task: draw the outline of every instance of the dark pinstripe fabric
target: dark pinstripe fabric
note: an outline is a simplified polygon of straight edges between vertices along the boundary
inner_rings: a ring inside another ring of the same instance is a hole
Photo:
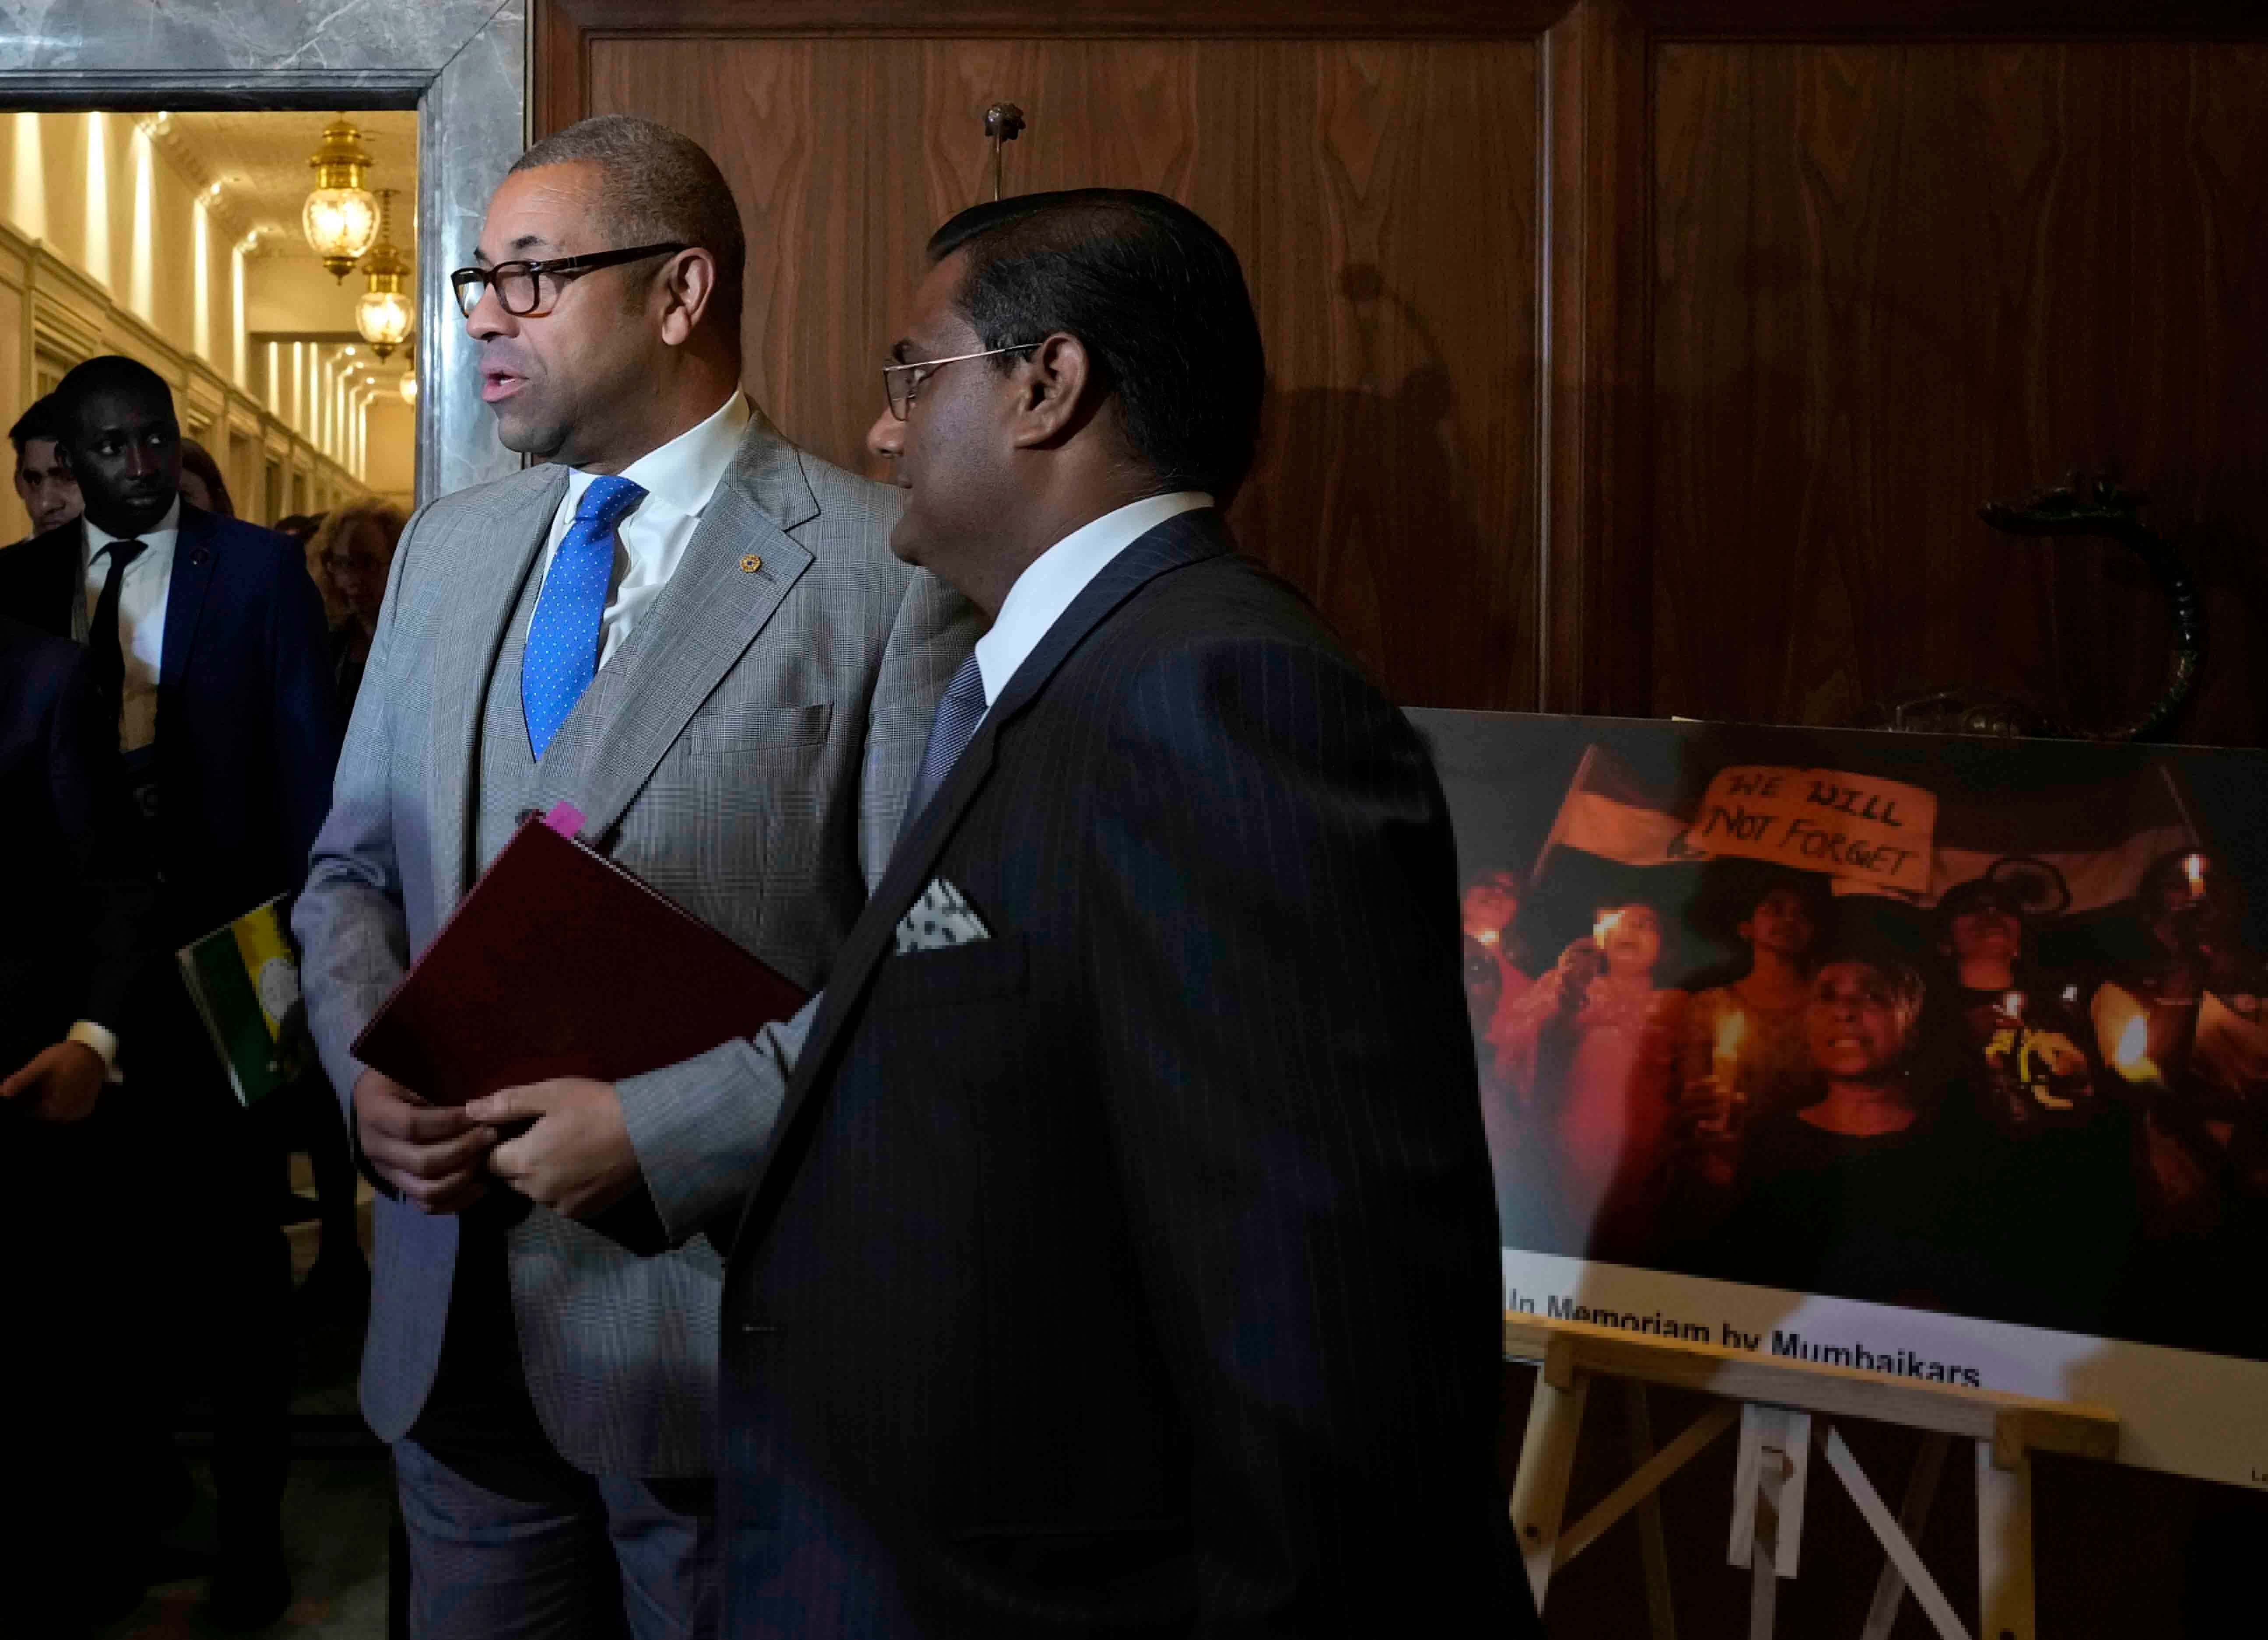
[[[1534,1632],[1495,1479],[1499,1287],[1493,1210],[1460,981],[1452,842],[1443,801],[1419,741],[1294,593],[1227,548],[1217,513],[1177,518],[1137,541],[1085,592],[1005,689],[934,803],[913,822],[836,967],[728,1271],[723,1346],[726,1632],[733,1636],[1474,1634]],[[890,930],[934,874],[962,888],[995,937],[975,945],[896,956]]]

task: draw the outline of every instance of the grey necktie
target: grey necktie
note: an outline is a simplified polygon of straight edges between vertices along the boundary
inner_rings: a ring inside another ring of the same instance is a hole
[[[972,654],[960,666],[938,704],[914,789],[902,822],[901,835],[909,831],[950,774],[982,719],[987,706],[982,673],[976,658]]]

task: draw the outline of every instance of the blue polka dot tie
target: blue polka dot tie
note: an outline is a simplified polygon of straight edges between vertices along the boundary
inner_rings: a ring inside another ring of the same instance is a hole
[[[584,492],[573,520],[553,556],[527,635],[520,678],[523,710],[533,754],[540,761],[556,731],[595,673],[600,649],[601,621],[608,593],[617,541],[617,526],[647,494],[637,482],[617,476],[598,476]]]
[[[978,726],[988,704],[977,658],[971,654],[956,671],[936,710],[913,792],[904,815],[901,831],[909,830],[946,779]]]

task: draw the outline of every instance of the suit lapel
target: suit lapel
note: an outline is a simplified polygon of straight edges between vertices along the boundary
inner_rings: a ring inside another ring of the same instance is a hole
[[[493,671],[526,577],[548,535],[567,482],[567,469],[558,467],[532,499],[515,495],[507,501],[509,523],[475,514],[460,525],[453,539],[438,543],[437,593],[443,606],[433,657],[434,732],[429,742],[428,767],[438,852],[436,881],[447,901],[437,909],[445,914],[471,886],[476,820],[475,810],[482,724]],[[512,548],[501,548],[490,530],[505,531],[516,525],[526,532]]]
[[[180,516],[161,640],[159,702],[161,716],[176,695],[192,655],[207,595],[217,570],[216,521],[211,515],[183,504]],[[162,721],[158,730],[161,739],[166,735]]]
[[[36,560],[33,585],[40,588],[34,599],[44,621],[51,613],[55,624],[49,629],[57,636],[70,639],[76,631],[72,603],[77,599],[83,613],[85,608],[85,555],[87,547],[81,522],[76,520],[11,552],[45,553]]]
[[[896,923],[925,886],[945,845],[990,773],[998,732],[1029,708],[1071,654],[1133,594],[1159,576],[1226,552],[1232,545],[1218,510],[1200,509],[1160,524],[1123,551],[1081,592],[1010,680],[934,798],[899,842],[880,881],[831,970],[821,1006],[799,1058],[789,1094],[734,1245],[762,1223],[765,1209],[794,1163],[782,1159],[799,1149],[796,1129],[831,1076],[830,1058],[850,1022],[858,1016],[873,972],[893,946]]]
[[[533,805],[542,810],[565,799],[584,811],[584,840],[602,845],[681,731],[767,624],[795,582],[814,562],[812,553],[785,533],[820,511],[792,446],[757,412],[704,511],[676,570],[618,651],[597,673],[564,722],[542,761]]]

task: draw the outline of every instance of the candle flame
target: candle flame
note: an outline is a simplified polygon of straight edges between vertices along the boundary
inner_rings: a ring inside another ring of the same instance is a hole
[[[2133,1075],[2143,1063],[2147,1050],[2147,1022],[2144,1016],[2138,1013],[2129,1020],[2121,1032],[2113,1053],[2113,1064],[2124,1074]]]
[[[2010,991],[2004,996],[2003,1002],[2004,1011],[2013,1017],[2021,1018],[2023,1009],[2024,997],[2021,992]]]
[[[2202,897],[2204,894],[2204,859],[2200,854],[2193,853],[2185,858],[2183,864],[2191,897]]]
[[[1603,947],[1606,941],[1619,923],[1621,913],[1618,909],[1602,912],[1594,924],[1593,937],[1594,945]]]

